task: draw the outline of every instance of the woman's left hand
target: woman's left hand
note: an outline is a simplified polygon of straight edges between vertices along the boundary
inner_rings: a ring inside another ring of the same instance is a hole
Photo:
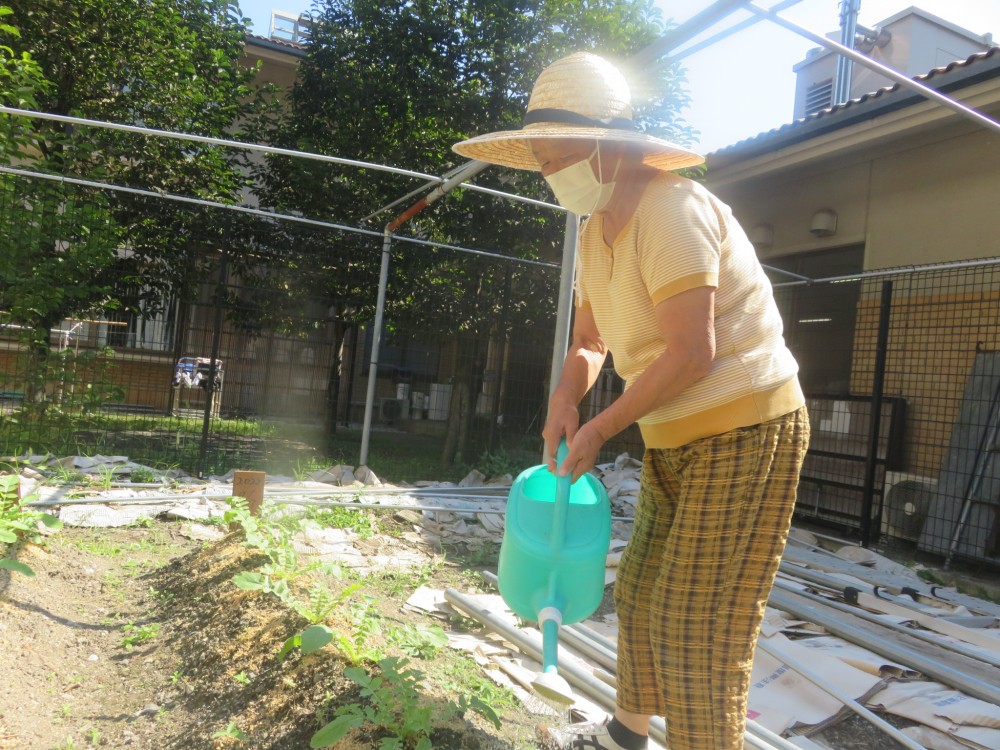
[[[599,452],[606,440],[591,423],[584,423],[576,432],[568,443],[569,450],[559,469],[559,476],[571,475],[573,483],[594,466]]]

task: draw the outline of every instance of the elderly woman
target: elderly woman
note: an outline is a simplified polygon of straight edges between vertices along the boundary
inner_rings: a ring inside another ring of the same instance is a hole
[[[781,319],[753,248],[728,208],[699,184],[671,172],[703,161],[685,148],[634,130],[629,86],[618,68],[594,54],[578,53],[553,63],[536,79],[522,130],[489,133],[455,145],[459,155],[542,173],[562,206],[588,218],[580,233],[573,337],[542,433],[548,457],[565,436],[570,450],[559,471],[577,478],[592,467],[603,444],[635,421],[646,445],[635,529],[618,569],[614,596],[619,620],[616,712],[604,723],[540,728],[548,746],[597,750],[638,750],[646,746],[650,716],[665,716],[670,750],[735,750],[743,747],[749,679],[759,625],[789,531],[800,467],[808,445],[809,426],[794,359],[783,342]],[[623,396],[583,425],[577,407],[594,383],[609,351],[626,385]]]

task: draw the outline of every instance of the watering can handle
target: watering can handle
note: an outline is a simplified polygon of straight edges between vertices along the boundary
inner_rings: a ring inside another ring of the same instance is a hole
[[[556,477],[556,494],[553,508],[551,552],[557,559],[564,545],[566,518],[568,511],[571,488],[571,476],[561,476],[557,473]],[[562,437],[557,450],[557,472],[561,466],[569,451],[566,440]]]
[[[568,445],[565,437],[562,437],[557,448],[556,461],[557,471],[561,466],[569,451]]]

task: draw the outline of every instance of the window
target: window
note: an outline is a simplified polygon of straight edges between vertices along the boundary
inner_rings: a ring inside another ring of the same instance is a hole
[[[98,334],[98,343],[117,349],[139,349],[149,351],[172,351],[178,311],[176,299],[162,306],[153,304],[141,298],[137,287],[130,287],[120,291],[120,298],[123,303],[122,309],[106,312],[103,317],[108,323],[99,325]]]

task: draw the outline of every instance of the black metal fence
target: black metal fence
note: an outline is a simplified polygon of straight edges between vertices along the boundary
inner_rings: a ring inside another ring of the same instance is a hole
[[[108,281],[108,292],[47,328],[44,351],[26,335],[27,322],[4,308],[0,331],[0,455],[15,456],[29,452],[126,454],[135,461],[208,474],[258,466],[290,474],[336,461],[357,465],[372,352],[372,314],[378,292],[382,237],[348,237],[328,229],[280,227],[262,220],[224,235],[228,241],[198,247],[191,260],[193,283],[188,293],[158,298],[148,292],[157,285],[130,270]],[[854,531],[866,542],[900,540],[934,554],[991,563],[1000,560],[998,433],[1000,424],[1000,260],[990,259],[788,282],[789,275],[774,273],[775,293],[809,401],[813,438],[800,489],[798,515]],[[383,344],[378,354],[373,422],[378,435],[369,463],[378,473],[398,479],[451,478],[473,466],[513,471],[536,462],[547,397],[558,269],[395,241],[391,253]],[[6,293],[33,266],[7,249],[40,231],[25,229],[23,208],[0,204],[0,253],[21,259],[25,269],[5,269]],[[620,391],[620,380],[608,370],[582,406],[584,419],[605,407]],[[265,255],[254,239],[255,232],[275,232],[298,252],[280,259]],[[642,453],[641,441],[634,426],[608,444],[602,458]],[[443,467],[437,476],[412,474],[435,465]],[[88,205],[82,193],[74,205]]]

